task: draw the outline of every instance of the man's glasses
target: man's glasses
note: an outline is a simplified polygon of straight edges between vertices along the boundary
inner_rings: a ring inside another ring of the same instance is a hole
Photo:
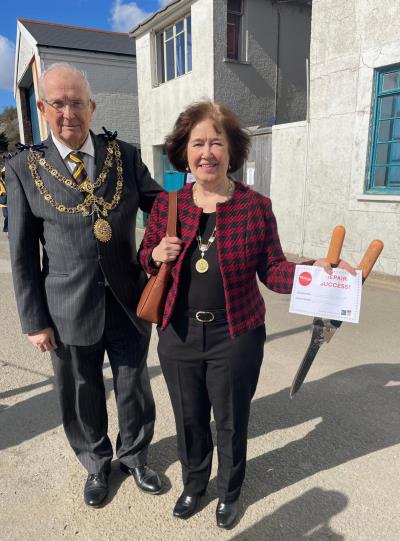
[[[81,101],[77,100],[69,101],[65,102],[56,100],[57,101],[50,102],[44,99],[43,101],[48,105],[55,109],[59,113],[64,112],[67,107],[72,111],[78,112],[82,111],[88,107],[90,100],[86,102]]]

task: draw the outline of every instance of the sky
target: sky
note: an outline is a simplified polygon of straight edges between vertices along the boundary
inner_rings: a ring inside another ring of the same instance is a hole
[[[171,0],[138,0],[134,2],[122,0],[70,0],[66,2],[56,2],[52,0],[22,0],[14,1],[8,0],[5,7],[1,9],[0,26],[0,113],[6,107],[15,105],[13,90],[13,80],[15,57],[15,47],[17,23],[17,19],[30,19],[40,21],[122,32],[127,32],[151,14]]]

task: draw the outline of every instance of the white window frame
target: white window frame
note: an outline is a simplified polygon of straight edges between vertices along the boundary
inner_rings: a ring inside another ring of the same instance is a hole
[[[192,71],[192,66],[189,70],[188,45],[188,18],[191,17],[191,13],[187,13],[164,27],[163,29],[155,33],[154,47],[155,79],[156,85],[164,84],[188,74]],[[177,38],[183,34],[184,36],[185,51],[184,66],[184,73],[177,75],[177,53],[176,48]],[[167,79],[167,43],[173,41],[174,75],[171,79]],[[181,22],[183,22],[183,29],[177,33],[177,25]],[[172,28],[172,36],[167,39],[166,31]],[[160,66],[161,51],[160,51],[162,43],[162,48],[163,58]],[[191,43],[191,62],[193,58],[192,51],[192,40]],[[192,20],[191,22],[191,37],[192,35]]]

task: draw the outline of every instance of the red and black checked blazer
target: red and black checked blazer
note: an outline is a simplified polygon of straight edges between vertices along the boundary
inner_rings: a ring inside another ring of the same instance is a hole
[[[217,234],[216,239],[220,267],[225,292],[227,316],[231,336],[236,337],[263,324],[265,317],[265,304],[258,287],[256,276],[270,289],[279,293],[291,293],[295,264],[287,261],[283,253],[278,235],[276,222],[272,209],[270,199],[236,182],[235,192],[227,202],[217,204],[216,219]],[[178,290],[182,262],[189,246],[195,239],[202,210],[194,205],[191,193],[192,184],[183,187],[178,193],[178,236],[183,240],[183,248],[172,269],[172,283],[167,297],[162,324],[162,330],[166,327],[173,312]],[[159,194],[153,206],[139,253],[139,260],[148,274],[156,274],[158,270],[149,264],[153,250],[165,235],[168,211],[168,194],[164,192]]]

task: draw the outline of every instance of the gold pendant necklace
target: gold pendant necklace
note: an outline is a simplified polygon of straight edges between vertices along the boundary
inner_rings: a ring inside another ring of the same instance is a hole
[[[204,258],[203,254],[202,254],[200,259],[196,262],[195,267],[198,273],[204,273],[208,271],[209,265],[207,261]]]
[[[101,218],[97,218],[97,219],[94,224],[93,227],[94,234],[97,239],[102,242],[107,242],[111,239],[112,235],[112,229],[110,224],[105,219]]]
[[[216,232],[216,226],[215,226],[211,235],[208,240],[207,244],[202,243],[201,235],[199,230],[196,238],[198,243],[198,245],[201,255],[200,259],[196,262],[195,267],[198,273],[204,273],[208,271],[209,265],[207,261],[204,257],[205,254],[215,240]]]

